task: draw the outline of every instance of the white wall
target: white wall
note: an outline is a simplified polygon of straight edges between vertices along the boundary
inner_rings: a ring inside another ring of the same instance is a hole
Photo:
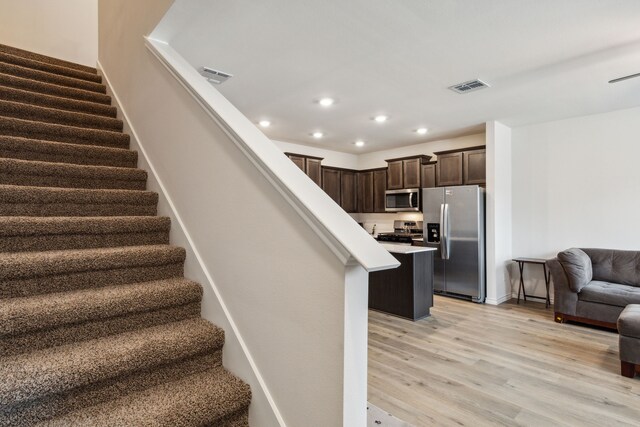
[[[98,0],[0,0],[0,43],[69,61],[95,67],[98,55]]]
[[[513,177],[512,212],[513,255],[549,258],[569,247],[595,247],[640,250],[640,227],[638,221],[640,208],[640,107],[516,128],[512,129],[512,173]],[[526,286],[538,295],[544,295],[544,285],[541,267],[525,269]],[[517,292],[518,268],[512,268],[513,289]]]

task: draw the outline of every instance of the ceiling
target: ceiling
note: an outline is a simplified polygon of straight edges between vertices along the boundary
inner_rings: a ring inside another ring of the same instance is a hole
[[[234,74],[230,80],[216,87],[254,123],[268,118],[273,124],[263,132],[270,138],[356,153],[409,145],[483,130],[485,121],[497,120],[511,127],[632,107],[640,105],[640,77],[609,85],[611,79],[640,72],[640,0],[401,0],[261,0],[177,0],[157,32],[195,67],[207,66]],[[477,78],[486,82],[492,87],[461,95],[446,89],[451,85]],[[335,97],[336,103],[327,109],[316,102],[323,97]],[[389,115],[389,120],[381,125],[371,119],[377,114]],[[419,135],[414,132],[418,127],[428,127],[428,135]],[[317,130],[327,135],[318,140],[309,135]],[[359,148],[352,144],[359,138],[367,143]]]

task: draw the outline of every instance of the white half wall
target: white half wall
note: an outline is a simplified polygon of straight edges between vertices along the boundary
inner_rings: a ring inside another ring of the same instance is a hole
[[[640,227],[637,222],[640,211],[640,168],[637,163],[640,158],[640,107],[515,128],[512,132],[513,224],[513,256],[552,258],[560,251],[572,247],[597,247],[636,250],[640,250]],[[527,266],[525,273],[527,291],[540,296],[544,295],[544,283],[541,267]],[[517,292],[518,268],[513,268],[513,290]]]
[[[511,129],[501,123],[493,121],[486,124],[486,176],[487,180],[486,189],[486,244],[487,286],[486,303],[497,305],[511,298],[509,267],[511,263],[512,240],[511,219],[511,176],[512,172],[511,157]]]
[[[98,55],[98,0],[0,0],[0,43],[92,67],[96,66]]]

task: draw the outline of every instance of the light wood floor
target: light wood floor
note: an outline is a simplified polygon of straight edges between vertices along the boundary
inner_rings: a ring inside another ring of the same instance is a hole
[[[552,308],[545,310],[543,304],[528,302],[526,306],[507,303],[497,306],[482,305],[436,296],[431,318],[414,322],[372,311],[369,316],[369,402],[416,426],[485,426],[494,425],[553,426],[640,426],[640,377],[629,379],[620,376],[616,333],[575,325],[554,323]]]

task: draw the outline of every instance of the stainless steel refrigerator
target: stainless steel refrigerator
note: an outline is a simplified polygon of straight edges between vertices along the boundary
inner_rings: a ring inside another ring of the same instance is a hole
[[[475,184],[468,186],[460,186],[423,189],[424,245],[437,248],[434,258],[434,293],[469,299],[479,303],[484,302],[486,285],[485,258],[485,215],[484,190]]]

